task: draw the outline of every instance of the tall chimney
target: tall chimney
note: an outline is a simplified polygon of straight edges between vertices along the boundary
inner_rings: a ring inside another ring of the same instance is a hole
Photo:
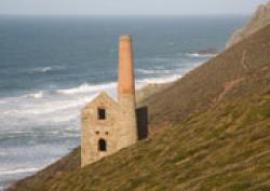
[[[134,75],[133,66],[133,59],[132,44],[132,40],[130,35],[123,35],[119,38],[119,42],[118,63],[118,98],[122,95],[135,95]]]
[[[132,44],[131,35],[122,35],[119,40],[119,53],[118,57],[119,61],[118,66],[118,102],[123,112],[123,118],[121,121],[122,126],[121,131],[121,146],[126,147],[136,143],[138,138],[137,127],[136,111],[135,90],[135,86],[133,66]]]

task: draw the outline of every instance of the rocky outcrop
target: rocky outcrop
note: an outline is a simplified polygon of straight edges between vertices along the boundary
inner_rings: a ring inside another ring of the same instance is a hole
[[[237,43],[241,41],[249,36],[254,33],[261,29],[270,24],[270,2],[267,3],[259,6],[256,12],[251,18],[247,24],[247,25],[233,33],[226,45],[226,48],[228,48]]]

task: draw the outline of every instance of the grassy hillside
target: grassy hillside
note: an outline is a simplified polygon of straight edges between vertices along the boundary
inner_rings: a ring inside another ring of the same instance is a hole
[[[270,190],[270,152],[269,148],[270,144],[270,94],[266,94],[262,97],[244,101],[239,104],[239,100],[235,100],[234,103],[225,103],[221,106],[192,118],[186,120],[183,124],[170,129],[166,132],[139,144],[129,149],[124,150],[117,154],[88,167],[84,169],[72,172],[42,185],[38,190],[61,190],[65,191],[102,190],[194,190],[210,190],[214,189],[221,190]]]
[[[253,72],[269,65],[270,60],[269,55],[270,30],[268,26],[245,41],[227,50],[223,53],[189,73],[173,85],[163,91],[153,95],[147,99],[144,104],[149,105],[151,125],[154,128],[177,124],[194,112],[200,112],[205,110],[212,106],[219,104],[219,102],[230,95],[231,90],[240,83],[244,83],[243,80],[256,80],[252,77]],[[255,91],[252,89],[246,89],[233,96],[240,96],[243,94],[248,94]]]
[[[83,169],[79,169],[79,148],[62,160],[33,176],[16,184],[8,190],[25,191],[61,191],[120,190],[207,190],[231,190],[266,191],[270,190],[270,26],[255,34],[246,40],[231,48],[202,66],[191,72],[182,79],[160,92],[151,96],[144,102],[150,108],[150,123],[152,128],[161,131],[148,139],[102,160]]]

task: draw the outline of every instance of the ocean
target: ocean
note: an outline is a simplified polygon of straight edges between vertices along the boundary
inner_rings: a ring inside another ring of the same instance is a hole
[[[80,144],[80,108],[94,97],[101,91],[107,91],[110,95],[115,97],[115,92],[117,76],[117,46],[119,34],[131,33],[133,38],[136,83],[137,90],[148,83],[162,83],[176,80],[192,69],[211,58],[214,54],[200,54],[200,51],[212,49],[222,50],[231,33],[245,23],[247,16],[150,16],[146,17],[138,16],[44,16],[1,16],[0,18],[0,189],[19,179],[30,175],[52,163],[69,152]]]

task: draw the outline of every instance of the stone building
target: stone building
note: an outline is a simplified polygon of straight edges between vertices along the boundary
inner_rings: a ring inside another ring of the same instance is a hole
[[[128,35],[124,35],[119,38],[118,65],[118,75],[117,100],[115,100],[109,96],[104,92],[102,92],[82,109],[81,116],[81,166],[83,167],[100,159],[116,152],[135,143],[139,139],[145,138],[147,135],[147,108],[136,108],[135,93],[135,86],[133,66],[132,43],[131,37]]]

